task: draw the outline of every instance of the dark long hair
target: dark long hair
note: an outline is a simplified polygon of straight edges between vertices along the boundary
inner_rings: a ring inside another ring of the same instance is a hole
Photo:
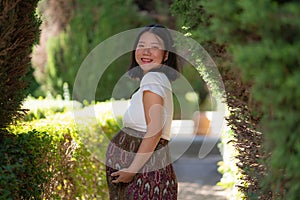
[[[169,31],[165,27],[161,25],[153,24],[154,25],[149,25],[144,28],[139,34],[134,44],[134,46],[131,57],[131,64],[128,70],[128,74],[131,78],[135,79],[139,79],[141,80],[143,76],[143,71],[139,65],[136,61],[135,56],[136,49],[140,38],[143,33],[148,32],[152,33],[159,37],[163,41],[165,49],[165,53],[168,52],[168,59],[162,63],[161,62],[162,65],[158,68],[150,70],[151,71],[163,72],[168,78],[171,81],[175,80],[179,75],[179,68],[177,62],[177,55],[173,52],[175,52],[174,43],[173,39]]]

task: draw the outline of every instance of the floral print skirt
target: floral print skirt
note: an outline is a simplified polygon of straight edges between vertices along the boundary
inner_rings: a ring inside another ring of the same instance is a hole
[[[154,152],[148,161],[134,177],[130,183],[111,183],[115,179],[111,175],[112,173],[121,169],[129,167],[129,166],[133,160],[145,133],[128,128],[123,128],[112,140],[109,145],[106,154],[106,174],[109,191],[110,200],[177,200],[177,182],[175,173],[171,162],[168,145],[168,141],[163,139],[160,140]]]

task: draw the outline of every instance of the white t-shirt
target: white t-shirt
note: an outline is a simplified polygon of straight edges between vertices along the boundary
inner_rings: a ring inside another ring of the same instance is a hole
[[[139,131],[146,132],[147,128],[143,104],[143,91],[150,91],[157,94],[163,98],[164,120],[162,134],[162,139],[170,140],[170,132],[173,115],[173,105],[172,90],[170,82],[165,74],[160,72],[147,72],[141,80],[140,87],[136,93],[134,93],[130,101],[130,105],[125,113],[123,117],[123,126],[131,128]]]

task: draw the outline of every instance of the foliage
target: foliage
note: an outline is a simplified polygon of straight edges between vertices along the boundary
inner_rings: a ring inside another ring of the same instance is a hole
[[[39,199],[42,193],[41,185],[48,179],[50,178],[50,174],[45,169],[49,168],[49,164],[43,160],[44,158],[49,152],[55,150],[52,141],[52,137],[46,133],[36,131],[36,129],[28,132],[16,135],[8,135],[4,140],[0,147],[0,185],[0,199]]]
[[[29,71],[26,75],[24,79],[28,84],[28,85],[25,91],[26,94],[32,94],[32,96],[38,97],[39,95],[39,87],[41,86],[36,79],[34,75],[34,69],[31,65]]]
[[[242,185],[242,178],[241,180],[242,175],[237,165],[236,164],[239,160],[236,158],[238,154],[238,152],[236,148],[235,149],[234,136],[234,132],[227,126],[225,127],[227,127],[222,134],[221,137],[222,142],[219,145],[220,151],[222,155],[223,160],[218,163],[219,166],[218,171],[222,174],[222,178],[221,179],[217,184],[217,185],[221,186],[228,191],[227,199],[244,199],[245,195],[239,191],[237,187],[234,186],[238,185]]]
[[[284,1],[268,0],[256,2],[250,1],[235,1],[231,0],[221,1],[185,1],[177,0],[173,5],[173,9],[178,12],[182,23],[190,28],[191,34],[201,42],[208,42],[210,52],[220,52],[223,46],[226,50],[221,57],[221,66],[225,68],[220,68],[226,85],[227,101],[231,114],[228,120],[235,133],[235,141],[236,147],[239,152],[239,165],[244,183],[240,188],[244,193],[247,199],[299,199],[300,179],[299,169],[300,165],[299,158],[299,124],[300,119],[296,112],[299,108],[300,89],[296,86],[300,76],[298,52],[300,48],[300,32],[299,16],[300,4],[296,1]]]
[[[0,113],[0,125],[1,133],[6,126],[14,121],[14,119],[23,114],[24,110],[20,109],[21,102],[26,95],[25,90],[26,86],[25,77],[30,67],[29,63],[30,59],[29,56],[31,52],[31,47],[35,42],[39,32],[40,21],[35,14],[35,10],[38,0],[24,1],[17,1],[5,0],[0,3],[1,16],[0,19],[0,36],[1,40],[0,45],[0,84],[1,92],[0,102],[1,106]]]
[[[1,156],[0,191],[0,199],[102,199],[108,199],[105,175],[105,166],[103,161],[106,147],[108,143],[107,135],[111,136],[119,130],[119,124],[108,111],[109,103],[99,103],[79,110],[69,111],[48,116],[42,119],[25,122],[12,126],[8,129],[12,137],[7,137],[0,149]],[[91,141],[84,141],[88,136]],[[96,145],[96,151],[93,147],[88,145]]]
[[[59,96],[58,95],[57,99],[49,98],[50,97],[43,99],[45,98],[40,97],[39,99],[31,98],[33,97],[28,96],[25,100],[23,104],[23,108],[28,110],[26,114],[22,119],[22,121],[31,121],[39,119],[45,118],[48,116],[58,113],[62,113],[68,111],[80,109],[82,106],[79,102],[73,101],[66,101],[59,98]]]
[[[209,101],[207,97],[209,96],[208,91],[208,89],[204,81],[197,71],[193,66],[184,66],[182,70],[182,74],[188,81],[191,85],[193,89],[196,93],[198,97],[200,109],[202,111],[207,111],[211,110],[212,105],[206,105],[210,103],[206,102]]]
[[[131,0],[107,0],[97,1],[99,0],[86,1],[76,0],[74,4],[71,5],[73,11],[70,18],[69,22],[66,27],[66,30],[62,32],[56,37],[49,39],[47,43],[47,51],[48,57],[46,69],[47,71],[47,89],[51,91],[53,95],[62,94],[63,83],[67,82],[70,87],[70,91],[73,91],[73,86],[77,72],[84,59],[96,46],[109,37],[122,31],[132,28],[138,27],[148,21],[148,20],[139,13],[136,7]],[[105,100],[110,99],[113,88],[117,81],[126,71],[128,67],[124,67],[124,63],[130,63],[129,58],[125,56],[114,62],[106,71],[100,80],[96,94],[96,100]],[[88,76],[86,81],[88,82],[90,77]],[[76,94],[71,94],[75,97],[76,97]]]

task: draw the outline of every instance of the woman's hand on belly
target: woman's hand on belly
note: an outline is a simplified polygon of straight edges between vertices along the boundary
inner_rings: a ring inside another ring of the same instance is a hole
[[[116,177],[116,179],[111,182],[115,183],[121,183],[119,182],[127,183],[131,182],[136,173],[135,173],[131,171],[127,168],[123,168],[125,169],[122,169],[118,171],[111,174],[111,176]]]

